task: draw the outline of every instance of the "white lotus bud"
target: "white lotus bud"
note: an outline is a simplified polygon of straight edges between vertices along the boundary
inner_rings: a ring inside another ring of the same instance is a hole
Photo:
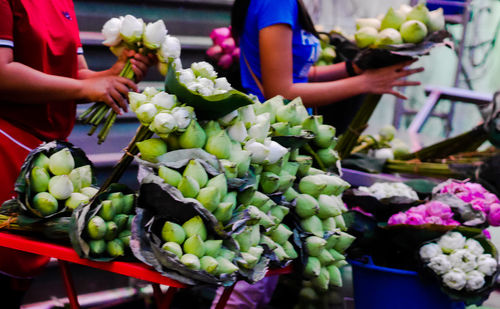
[[[234,123],[238,116],[238,111],[236,110],[233,111],[225,115],[219,119],[219,123],[223,126],[228,126]]]
[[[254,109],[252,105],[246,105],[248,106],[244,106],[238,109],[240,118],[244,123],[246,128],[250,128],[256,120],[256,117]]]
[[[266,159],[267,159],[269,154],[269,150],[265,145],[254,140],[249,140],[245,145],[245,150],[249,151],[251,156],[251,162],[254,163],[264,163]]]
[[[217,89],[224,90],[228,91],[233,89],[232,88],[230,84],[225,77],[223,77],[215,79],[215,88]]]
[[[61,176],[56,176],[52,177],[50,181],[49,180],[48,190],[50,194],[58,200],[65,200],[70,197],[73,192],[74,187],[68,175],[59,175]]]
[[[370,27],[373,28],[378,31],[379,30],[381,26],[381,22],[379,19],[375,18],[359,18],[361,19],[356,19],[356,29],[359,30],[366,27]]]
[[[483,273],[488,276],[490,276],[494,274],[497,270],[498,265],[497,260],[493,258],[489,255],[483,254],[478,259],[478,265],[477,270]]]
[[[430,262],[427,266],[435,272],[436,274],[441,275],[448,272],[451,268],[451,264],[447,256],[443,254],[441,254],[431,258]]]
[[[462,270],[454,268],[445,274],[444,274],[442,278],[445,285],[452,289],[457,290],[461,290],[466,284],[466,275]]]
[[[236,123],[231,126],[227,129],[229,136],[233,139],[241,143],[242,143],[247,139],[248,135],[245,125],[242,121],[237,121]]]
[[[154,104],[158,111],[166,110],[170,110],[176,106],[177,100],[176,96],[165,92],[160,92],[157,94],[152,98],[150,103]]]
[[[123,40],[128,43],[132,44],[137,42],[141,40],[143,35],[144,27],[144,23],[142,19],[138,19],[131,15],[126,15],[123,20],[121,24],[120,30],[120,34]]]
[[[442,251],[438,244],[433,243],[429,243],[421,247],[419,251],[420,256],[422,260],[427,262],[428,261],[434,257],[438,255],[442,254]]]
[[[160,92],[157,88],[153,87],[146,87],[142,93],[143,94],[149,99],[153,98],[156,94],[160,93]]]
[[[180,57],[181,53],[181,45],[179,40],[177,37],[169,36],[171,35],[166,35],[163,42],[162,41],[161,47],[158,54],[161,57],[159,58],[165,60],[165,62],[169,62],[174,60]]]
[[[172,114],[175,119],[177,123],[178,129],[183,130],[187,128],[191,122],[192,119],[195,119],[194,109],[192,107],[188,106],[183,106],[185,107],[177,107],[172,110]]]
[[[151,103],[146,103],[140,106],[139,106],[135,112],[139,121],[143,124],[145,125],[149,125],[153,120],[158,112],[158,111],[155,105]]]
[[[192,83],[196,81],[196,77],[191,68],[187,68],[189,69],[184,69],[179,71],[179,80],[182,84],[187,85]]]
[[[458,232],[449,232],[441,237],[438,242],[438,245],[442,248],[443,252],[447,253],[451,253],[454,250],[460,249],[464,248],[465,242],[466,240],[464,236]]]
[[[176,120],[172,114],[165,112],[161,112],[163,113],[158,113],[154,118],[150,126],[151,130],[158,134],[168,134],[172,132],[177,128],[177,124]]]
[[[476,240],[471,238],[466,240],[464,248],[466,249],[475,255],[478,256],[482,255],[484,253],[484,249],[480,243]]]
[[[65,148],[53,154],[49,158],[49,169],[52,174],[57,175],[68,175],[74,168],[75,164],[73,156],[68,148]]]
[[[196,62],[192,63],[191,68],[197,77],[203,77],[211,79],[213,79],[217,78],[217,74],[214,69],[212,65],[207,62],[203,61],[201,62]]]
[[[183,69],[182,64],[182,62],[180,58],[176,58],[172,63],[172,66],[176,72],[177,72]]]
[[[444,13],[442,8],[437,8],[439,9],[430,12],[429,15],[429,22],[428,27],[429,32],[433,32],[437,31],[442,30],[445,28],[445,22]]]
[[[269,153],[267,158],[265,159],[267,160],[269,164],[273,164],[277,162],[287,153],[288,153],[288,149],[282,146],[278,143],[267,138],[264,144],[269,150]]]
[[[122,39],[120,35],[120,30],[122,22],[122,19],[118,18],[111,18],[104,24],[102,29],[101,32],[105,39],[103,42],[103,45],[108,46],[114,46],[118,45],[121,41]]]
[[[130,109],[135,112],[139,106],[140,106],[148,101],[148,97],[144,94],[143,93],[129,92],[128,95]]]
[[[459,249],[454,251],[449,255],[449,259],[451,263],[453,268],[457,268],[463,270],[464,272],[468,272],[474,270],[477,266],[477,257],[472,253],[465,249]]]
[[[155,50],[159,48],[164,40],[164,39],[167,34],[167,30],[163,20],[159,20],[155,22],[147,24],[144,33],[144,37],[143,42],[146,47],[152,50]]]
[[[402,44],[403,42],[401,35],[398,30],[391,28],[387,28],[378,33],[377,39],[374,44],[376,46],[380,46],[393,45]]]
[[[356,32],[354,36],[355,36],[356,43],[358,47],[363,48],[368,47],[373,44],[374,44],[377,38],[378,32],[375,28],[371,27],[363,27]]]
[[[478,271],[474,270],[467,273],[466,274],[466,278],[467,282],[466,283],[466,287],[467,291],[474,291],[479,289],[483,287],[485,283],[485,281],[484,274]]]

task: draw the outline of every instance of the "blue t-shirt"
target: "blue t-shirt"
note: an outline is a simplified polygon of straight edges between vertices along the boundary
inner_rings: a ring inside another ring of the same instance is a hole
[[[251,0],[245,22],[245,27],[240,39],[240,45],[242,52],[240,59],[240,63],[242,83],[243,87],[250,93],[257,95],[263,103],[264,98],[252,76],[244,60],[245,57],[254,73],[260,81],[262,81],[259,51],[259,31],[269,26],[277,24],[286,24],[291,27],[293,34],[292,41],[293,63],[293,83],[304,83],[308,81],[308,73],[312,65],[317,61],[320,50],[319,40],[312,34],[302,29],[298,19],[298,5],[297,0]]]

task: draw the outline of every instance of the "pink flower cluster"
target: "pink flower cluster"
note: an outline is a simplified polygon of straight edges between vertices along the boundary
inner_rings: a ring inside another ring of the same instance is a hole
[[[217,65],[224,69],[228,69],[233,63],[233,61],[238,61],[240,56],[240,48],[236,46],[236,43],[231,34],[231,28],[229,27],[214,28],[209,36],[215,44],[206,51],[207,56],[217,61]]]
[[[445,225],[459,225],[459,222],[453,220],[453,213],[450,206],[438,201],[432,201],[409,209],[405,212],[400,212],[390,217],[388,221],[388,225],[395,225],[399,224],[416,225],[430,224]]]
[[[441,193],[448,193],[453,194],[465,202],[471,204],[474,209],[482,211],[486,216],[491,226],[500,226],[500,201],[497,196],[487,191],[484,187],[477,183],[466,182],[448,181],[450,182],[443,183],[439,191]]]

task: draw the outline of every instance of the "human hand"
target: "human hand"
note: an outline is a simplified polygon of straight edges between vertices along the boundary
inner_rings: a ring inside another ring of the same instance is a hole
[[[404,80],[404,78],[417,73],[421,72],[425,69],[421,67],[413,69],[407,68],[417,60],[409,61],[387,67],[376,69],[365,70],[362,75],[365,79],[364,84],[366,87],[368,93],[377,94],[390,94],[402,99],[408,99],[403,94],[393,89],[394,87],[415,86],[420,85],[420,82]]]
[[[103,102],[112,108],[114,112],[121,115],[122,114],[120,108],[126,112],[128,111],[127,100],[129,90],[137,91],[137,85],[132,81],[124,77],[114,76],[108,76],[102,77],[81,80],[82,86],[82,98],[86,99],[92,102]]]
[[[158,60],[157,59],[156,55],[152,54],[144,55],[133,50],[124,50],[119,57],[116,63],[112,66],[111,71],[113,75],[119,75],[122,70],[129,59],[131,63],[135,78],[135,82],[139,82],[143,79],[147,72],[148,68],[156,64]]]

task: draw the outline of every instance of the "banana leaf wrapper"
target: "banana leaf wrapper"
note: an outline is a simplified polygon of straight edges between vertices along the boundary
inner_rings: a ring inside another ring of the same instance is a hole
[[[20,174],[17,179],[15,185],[15,190],[17,194],[17,198],[10,200],[9,203],[17,203],[23,215],[29,217],[33,217],[33,221],[39,221],[64,215],[68,210],[65,206],[63,201],[59,201],[59,209],[56,213],[46,216],[42,215],[39,211],[32,206],[32,200],[34,196],[31,189],[30,175],[35,160],[38,154],[42,153],[49,157],[53,154],[65,148],[69,149],[75,161],[75,168],[90,164],[93,175],[92,184],[95,185],[96,181],[94,167],[92,163],[81,149],[74,146],[70,143],[62,141],[53,141],[48,143],[44,143],[29,153],[22,166]]]
[[[107,199],[108,195],[115,192],[121,192],[124,194],[131,194],[135,192],[126,186],[121,184],[111,184],[108,189],[94,197],[88,205],[82,205],[75,209],[71,217],[69,237],[70,237],[71,243],[74,249],[81,258],[83,258],[95,261],[106,262],[118,259],[114,257],[104,256],[95,256],[91,255],[90,250],[87,232],[86,231],[87,224],[91,218],[98,214],[102,207],[101,202]],[[127,258],[127,248],[125,248],[126,257],[120,257],[120,259],[125,259]],[[137,204],[137,198],[135,198],[134,204]],[[132,257],[129,254],[128,257]]]
[[[253,104],[253,102],[248,95],[236,90],[231,90],[223,94],[208,96],[203,96],[195,92],[188,89],[184,84],[180,83],[176,72],[170,63],[165,82],[165,89],[168,93],[175,94],[180,101],[194,108],[198,119],[201,120],[216,120],[243,106]]]
[[[301,135],[279,136],[272,136],[271,139],[279,144],[284,147],[293,149],[300,148],[314,138],[314,134],[310,132],[305,131],[305,133]]]

